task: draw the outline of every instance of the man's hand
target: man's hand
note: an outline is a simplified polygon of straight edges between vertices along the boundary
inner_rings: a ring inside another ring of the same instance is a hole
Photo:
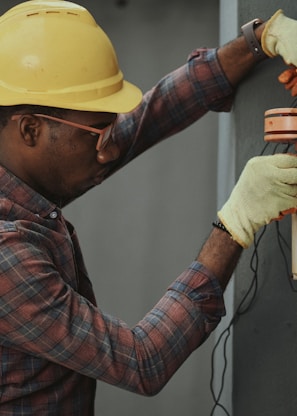
[[[233,239],[244,248],[248,248],[253,241],[254,235],[262,226],[269,223],[275,219],[279,219],[282,213],[285,214],[290,212],[297,207],[297,156],[286,154],[278,154],[269,156],[259,156],[251,159],[246,165],[237,183],[232,192],[230,197],[223,207],[218,213],[220,220],[231,234]]]
[[[297,49],[296,45],[297,33],[297,21],[293,19],[289,18],[285,16],[282,10],[278,10],[267,22],[264,30],[261,37],[261,41],[262,47],[264,51],[268,56],[273,57],[280,55],[288,66],[291,64],[297,66]]]

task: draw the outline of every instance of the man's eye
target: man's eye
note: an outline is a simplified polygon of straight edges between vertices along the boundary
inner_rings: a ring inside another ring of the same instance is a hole
[[[99,133],[92,132],[88,133],[93,137],[98,138],[99,137]]]

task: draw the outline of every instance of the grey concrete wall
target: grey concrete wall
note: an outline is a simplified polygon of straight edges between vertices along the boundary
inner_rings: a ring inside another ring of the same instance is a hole
[[[297,324],[296,303],[297,299],[296,286],[292,289],[289,283],[286,267],[290,267],[290,244],[291,234],[290,217],[279,223],[282,245],[278,244],[278,231],[274,223],[269,226],[259,244],[256,258],[254,247],[245,252],[236,273],[234,284],[234,306],[235,310],[251,286],[255,273],[252,268],[257,271],[257,285],[253,286],[254,301],[249,295],[241,310],[246,313],[240,315],[233,328],[233,342],[232,347],[233,359],[227,365],[233,368],[233,379],[226,380],[226,388],[233,390],[233,414],[229,406],[230,414],[244,416],[284,416],[296,416],[297,402],[295,385],[297,372],[296,357],[297,346],[296,342]],[[275,58],[272,62],[263,62],[239,88],[230,122],[235,140],[235,147],[231,157],[235,170],[235,178],[237,178],[248,159],[261,153],[264,147],[264,112],[271,108],[291,106],[293,101],[291,97],[277,81],[277,76],[285,67],[280,58]],[[238,28],[245,22],[255,17],[267,18],[280,8],[293,18],[297,18],[297,3],[293,1],[279,1],[267,0],[259,2],[252,0],[248,2],[243,0],[237,1],[238,17]],[[284,145],[276,149],[271,144],[266,150],[266,154],[284,150]],[[228,30],[229,22],[226,18],[221,24]],[[228,8],[229,4],[226,0],[222,0],[221,4]],[[286,262],[281,252],[283,246],[286,256]],[[226,415],[226,413],[218,410],[217,415]]]

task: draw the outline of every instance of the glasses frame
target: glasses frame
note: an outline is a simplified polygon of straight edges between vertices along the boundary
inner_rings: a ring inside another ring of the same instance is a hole
[[[116,119],[111,123],[102,129],[100,129],[93,127],[81,124],[67,120],[44,114],[34,113],[29,115],[39,117],[58,122],[62,124],[68,125],[79,129],[94,133],[99,136],[96,146],[96,150],[98,151],[105,148],[111,139],[111,135]],[[27,114],[16,114],[11,117],[11,120],[18,120]]]

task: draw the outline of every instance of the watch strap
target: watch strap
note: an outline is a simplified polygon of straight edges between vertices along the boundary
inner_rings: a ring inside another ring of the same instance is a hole
[[[262,20],[257,18],[245,24],[241,27],[241,31],[247,43],[249,48],[253,55],[256,61],[261,61],[267,58],[267,56],[264,52],[261,45],[256,37],[255,32],[254,33],[255,28],[263,23],[263,21]]]

